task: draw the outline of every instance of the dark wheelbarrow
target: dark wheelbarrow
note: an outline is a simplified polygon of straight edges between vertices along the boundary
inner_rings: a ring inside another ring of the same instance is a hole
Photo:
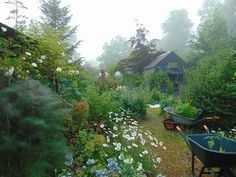
[[[230,168],[234,167],[235,169],[236,165],[236,141],[221,136],[217,134],[203,134],[185,135],[181,129],[177,126],[177,128],[180,132],[185,141],[192,153],[192,173],[193,177],[196,177],[195,172],[195,157],[196,157],[201,161],[203,165],[200,172],[199,177],[200,177],[204,174],[211,174],[215,177],[235,177],[235,176],[230,170]],[[214,142],[213,146],[209,147],[209,141],[214,141]],[[204,126],[207,131],[209,132],[207,127],[205,126]]]
[[[175,130],[176,128],[176,126],[185,127],[189,129],[193,128],[195,126],[203,124],[208,120],[219,119],[219,117],[204,117],[201,110],[198,111],[198,114],[196,118],[190,118],[179,115],[173,112],[173,108],[171,107],[165,107],[164,110],[168,115],[168,119],[166,119],[163,121],[164,127],[168,130]]]

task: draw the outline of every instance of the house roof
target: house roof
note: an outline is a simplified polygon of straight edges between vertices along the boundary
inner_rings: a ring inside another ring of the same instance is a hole
[[[144,69],[149,69],[154,67],[161,61],[165,58],[171,53],[173,52],[171,51],[167,51],[169,52],[166,52],[156,57],[156,59],[155,59],[149,64],[145,67],[142,69],[146,70]]]

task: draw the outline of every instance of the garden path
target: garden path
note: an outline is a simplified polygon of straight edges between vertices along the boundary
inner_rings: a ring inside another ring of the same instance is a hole
[[[150,130],[158,140],[163,142],[167,149],[166,151],[161,150],[156,152],[161,158],[162,160],[159,167],[158,168],[159,171],[167,177],[190,177],[191,175],[191,153],[187,146],[180,135],[176,132],[168,131],[163,127],[162,120],[164,120],[163,116],[160,116],[160,109],[158,108],[148,108],[147,113],[147,118],[148,120],[143,122],[142,125],[146,128]],[[196,172],[199,173],[200,171],[200,167],[201,163],[197,161],[197,167]],[[203,176],[206,177],[208,176]]]

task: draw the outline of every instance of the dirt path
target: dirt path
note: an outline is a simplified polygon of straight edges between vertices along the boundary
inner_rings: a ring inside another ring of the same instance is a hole
[[[151,131],[158,140],[163,142],[167,149],[166,151],[161,150],[161,151],[156,153],[161,157],[162,161],[158,169],[163,174],[167,177],[190,177],[191,175],[191,153],[187,146],[180,135],[176,132],[167,131],[164,127],[162,123],[163,117],[159,115],[159,109],[155,108],[149,108],[148,111],[148,120],[142,123],[143,126]],[[199,171],[200,162],[199,161],[197,170],[198,174],[200,170]]]

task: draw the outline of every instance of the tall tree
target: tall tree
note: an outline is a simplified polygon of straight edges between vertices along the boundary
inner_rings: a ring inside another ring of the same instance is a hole
[[[125,58],[131,53],[131,49],[129,45],[127,45],[127,41],[126,38],[120,36],[116,36],[116,37],[111,39],[109,43],[105,43],[103,47],[103,52],[97,59],[100,63],[101,64],[106,68],[104,69],[108,69],[110,65],[115,64],[116,64],[121,60]]]
[[[229,33],[234,33],[235,36],[236,34],[236,19],[235,21],[236,17],[236,1],[234,0],[224,0],[222,7],[222,13],[224,16],[227,22],[227,26],[228,26]]]
[[[21,0],[9,0],[4,3],[11,5],[12,7],[11,11],[10,9],[10,14],[7,19],[8,20],[13,20],[14,22],[14,28],[17,28],[19,30],[23,30],[25,27],[25,25],[27,17],[24,15],[23,15],[22,11],[28,8],[23,4]]]
[[[164,49],[165,50],[173,50],[180,54],[182,54],[186,52],[188,48],[188,42],[191,36],[191,31],[193,24],[189,18],[188,19],[188,14],[186,10],[184,9],[180,9],[182,10],[177,10],[171,11],[170,15],[166,21],[162,24],[162,28],[164,35],[164,36],[160,42],[160,47]]]
[[[210,16],[212,16],[215,10],[218,9],[218,11],[221,7],[221,5],[222,5],[220,0],[204,0],[203,3],[202,8],[198,11],[198,15],[202,17],[201,18],[202,20],[206,19]]]
[[[75,50],[78,46],[81,41],[77,41],[71,40],[73,35],[73,39],[75,38],[75,34],[77,29],[77,26],[73,27],[69,26],[70,20],[71,22],[72,15],[68,14],[70,13],[69,6],[61,7],[61,0],[42,0],[40,9],[42,13],[41,20],[42,18],[42,25],[47,25],[51,27],[56,31],[60,30],[64,32],[61,38],[61,42],[66,43],[68,46],[67,53],[71,56],[75,55]]]
[[[219,11],[220,10],[215,10],[213,14],[208,17],[207,19],[203,20],[199,26],[197,33],[192,44],[193,49],[199,51],[200,53],[204,53],[208,54],[213,53],[221,47],[223,46],[225,47],[229,45],[229,39],[227,31],[227,25],[225,20]]]

